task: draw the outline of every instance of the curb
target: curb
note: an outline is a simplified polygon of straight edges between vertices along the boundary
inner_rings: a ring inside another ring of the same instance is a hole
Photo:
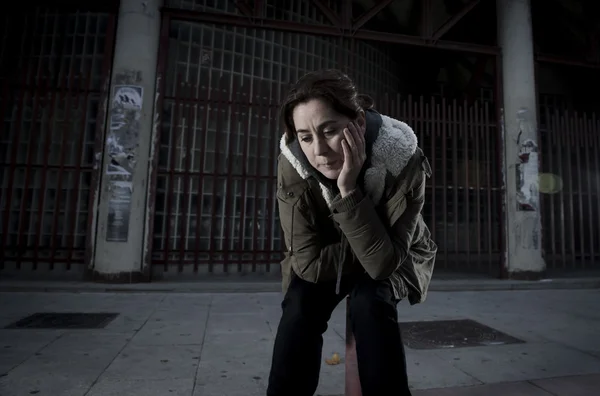
[[[0,292],[44,292],[67,293],[221,293],[277,293],[282,291],[280,281],[259,282],[255,281],[237,282],[230,281],[166,282],[127,284],[106,284],[86,282],[18,281],[5,280],[0,282]],[[429,288],[430,292],[498,291],[523,290],[567,290],[600,289],[600,278],[569,278],[565,279],[546,279],[538,281],[523,281],[488,279],[442,280],[432,281]]]

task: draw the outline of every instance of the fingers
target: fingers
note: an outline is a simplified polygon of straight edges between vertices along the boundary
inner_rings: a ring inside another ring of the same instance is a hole
[[[366,156],[365,151],[365,141],[364,136],[354,122],[351,122],[345,130],[344,133],[356,163],[361,163]]]
[[[351,163],[350,163],[352,159],[351,154],[352,156],[351,151],[347,142],[345,138],[342,141],[342,148],[344,159],[343,167],[347,167],[351,166]]]

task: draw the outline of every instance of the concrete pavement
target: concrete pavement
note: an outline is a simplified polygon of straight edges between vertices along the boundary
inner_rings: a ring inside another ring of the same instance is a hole
[[[127,395],[247,396],[264,395],[274,335],[280,314],[281,293],[184,293],[168,292],[71,293],[58,291],[53,293],[17,292],[0,293],[0,328],[33,313],[42,312],[114,312],[120,314],[103,329],[83,330],[48,329],[1,329],[0,337],[0,395],[98,396]],[[459,348],[425,349],[407,349],[410,380],[417,396],[442,395],[531,395],[578,396],[597,394],[600,378],[600,290],[540,290],[432,292],[424,304],[411,307],[404,301],[398,307],[401,322],[452,319],[471,319],[520,339],[525,343]],[[345,305],[341,304],[335,311],[325,336],[324,358],[338,351],[343,357],[344,342]],[[323,363],[318,395],[338,395],[343,393],[344,365],[330,366]]]

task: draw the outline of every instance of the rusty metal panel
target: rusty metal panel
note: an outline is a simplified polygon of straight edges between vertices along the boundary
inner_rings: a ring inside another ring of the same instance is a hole
[[[1,191],[0,220],[2,231],[0,253],[0,269],[8,272],[29,273],[43,265],[45,269],[52,270],[58,264],[62,270],[81,270],[84,257],[88,232],[89,199],[96,141],[96,126],[101,117],[101,100],[105,70],[101,66],[113,43],[107,40],[113,15],[85,11],[60,12],[50,8],[36,8],[6,17],[5,26],[15,27],[3,30],[2,46],[11,50],[2,52],[0,78],[2,93],[0,143],[0,187]]]
[[[600,121],[595,113],[589,114],[546,108],[542,118],[542,124],[540,128],[542,154],[541,158],[540,191],[542,210],[544,254],[548,270],[553,271],[595,270],[600,269],[600,193],[600,164],[598,158],[598,153],[600,146]]]

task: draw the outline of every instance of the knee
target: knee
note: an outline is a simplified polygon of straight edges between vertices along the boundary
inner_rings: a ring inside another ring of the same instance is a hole
[[[303,293],[288,292],[285,297],[282,303],[282,317],[279,326],[289,331],[314,332],[324,333],[327,327],[328,318],[321,312],[318,305]]]
[[[350,306],[349,306],[351,318],[356,321],[369,321],[385,319],[392,319],[397,322],[396,302],[391,285],[387,285],[384,281],[373,281],[366,285],[358,285],[350,295]]]

